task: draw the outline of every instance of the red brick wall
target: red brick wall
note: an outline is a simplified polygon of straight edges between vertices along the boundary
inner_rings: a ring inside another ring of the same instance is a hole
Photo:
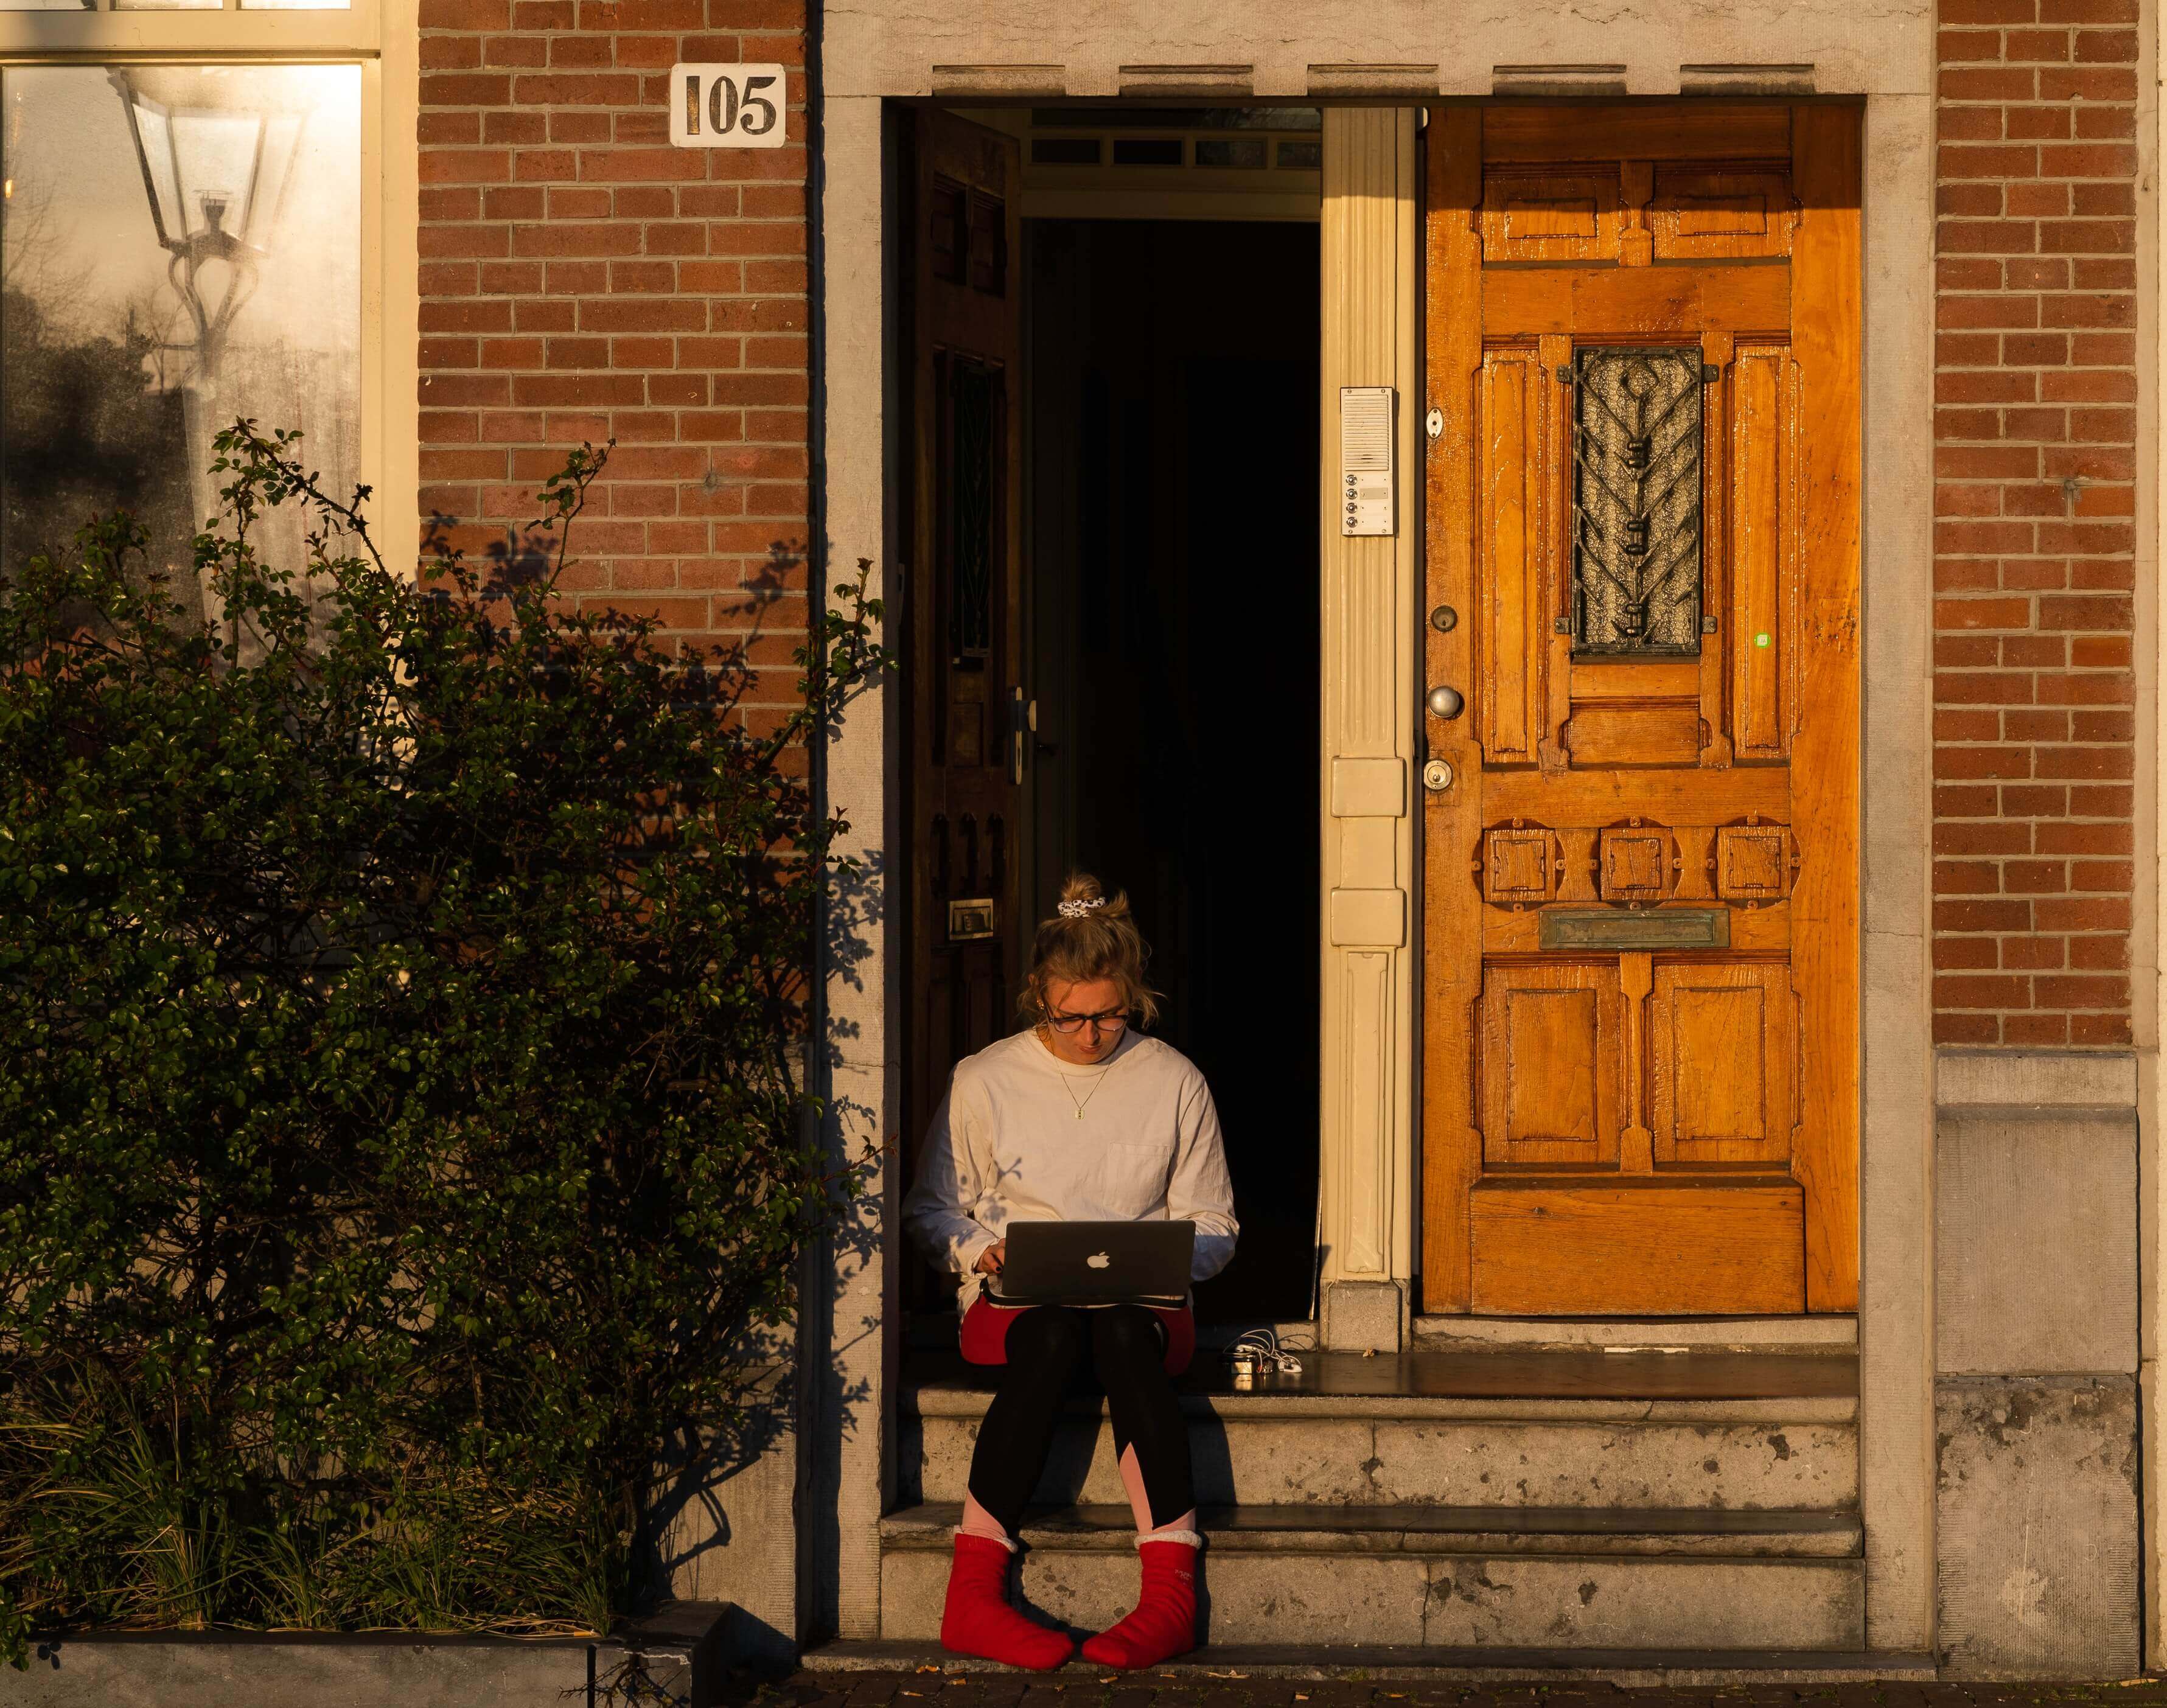
[[[2134,740],[2133,635],[2135,435],[2137,0],[1939,0],[1934,931],[1937,1037],[1948,1044],[2110,1045],[2129,1042]]]
[[[534,514],[533,489],[582,439],[617,441],[606,480],[573,538],[577,563],[562,584],[580,600],[654,615],[678,639],[754,636],[756,659],[785,658],[805,626],[808,354],[803,0],[421,0],[421,507],[453,520],[453,537],[474,556],[503,547]],[[676,150],[668,144],[663,83],[678,60],[781,61],[789,66],[790,145],[773,151]]]

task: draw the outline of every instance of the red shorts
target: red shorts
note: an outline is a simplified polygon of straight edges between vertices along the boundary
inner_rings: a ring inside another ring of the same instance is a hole
[[[997,1367],[1006,1363],[1005,1342],[1009,1326],[1016,1318],[1034,1307],[997,1305],[982,1296],[972,1301],[962,1320],[960,1339],[962,1355],[969,1364]],[[1147,1307],[1159,1319],[1166,1334],[1165,1369],[1169,1377],[1182,1374],[1192,1360],[1195,1342],[1195,1326],[1192,1310],[1185,1306],[1178,1308]]]

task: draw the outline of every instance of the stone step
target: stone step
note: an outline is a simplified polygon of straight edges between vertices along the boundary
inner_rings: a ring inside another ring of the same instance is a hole
[[[1842,1511],[1857,1505],[1856,1362],[1828,1355],[1749,1359],[1725,1355],[1618,1355],[1592,1350],[1550,1354],[1424,1355],[1375,1360],[1306,1354],[1304,1374],[1237,1392],[1207,1372],[1189,1379],[1183,1393],[1200,1500],[1215,1505],[1604,1507]],[[903,1388],[898,1446],[898,1499],[909,1504],[961,1500],[990,1384],[984,1372],[924,1366]],[[1079,1394],[1065,1409],[1036,1498],[1048,1507],[1124,1500],[1103,1400]]]
[[[1253,1513],[1212,1515],[1200,1578],[1205,1634],[1214,1644],[1328,1644],[1357,1633],[1364,1644],[1443,1647],[1856,1650],[1864,1646],[1862,1572],[1857,1524],[1820,1513],[1743,1515],[1584,1513],[1459,1515],[1459,1526],[1409,1523],[1408,1514],[1357,1508],[1335,1514],[1311,1507],[1282,1525]],[[1020,1568],[1023,1597],[1042,1616],[1080,1631],[1104,1627],[1133,1603],[1137,1573],[1126,1510],[1082,1508],[1027,1526]],[[951,1508],[895,1513],[882,1526],[882,1636],[907,1642],[937,1637],[947,1573]]]
[[[1543,1685],[1584,1682],[1676,1689],[1709,1686],[1864,1684],[1934,1683],[1939,1674],[1932,1654],[1896,1651],[1662,1650],[1640,1647],[1620,1648],[1386,1646],[1338,1642],[1331,1644],[1210,1644],[1152,1669],[1153,1677],[1174,1679],[1205,1690],[1224,1688],[1230,1678],[1337,1681],[1363,1684],[1401,1682],[1456,1687],[1521,1681]],[[845,1675],[864,1673],[940,1673],[952,1679],[987,1674],[1015,1677],[1003,1663],[951,1655],[934,1642],[877,1639],[836,1640],[804,1652],[799,1663],[807,1672]],[[1051,1676],[1062,1684],[1106,1679],[1105,1668],[1078,1658]]]
[[[1411,1329],[1417,1351],[1460,1352],[1518,1349],[1602,1348],[1616,1353],[1629,1350],[1715,1351],[1751,1354],[1814,1352],[1856,1357],[1858,1327],[1856,1317],[1829,1314],[1818,1316],[1563,1319],[1435,1315],[1414,1317]]]
[[[1200,1507],[1200,1524],[1215,1552],[1680,1554],[1701,1556],[1851,1557],[1862,1552],[1862,1526],[1856,1512],[1567,1508],[1290,1506]],[[1126,1554],[1134,1545],[1133,1515],[1128,1505],[1091,1504],[1031,1511],[1022,1536],[1029,1546]],[[940,1501],[903,1509],[881,1520],[882,1548],[946,1553],[962,1510],[959,1503]]]

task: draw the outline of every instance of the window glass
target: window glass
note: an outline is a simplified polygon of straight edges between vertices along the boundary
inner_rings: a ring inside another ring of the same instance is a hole
[[[1311,107],[1256,107],[1189,108],[1140,106],[1122,108],[1062,107],[1032,108],[1031,121],[1034,129],[1079,130],[1117,129],[1322,131],[1321,108]]]
[[[0,0],[0,12],[30,11],[34,12],[134,11],[181,9],[220,9],[222,0]]]
[[[0,0],[0,12],[32,11],[80,13],[87,10],[114,10],[219,9],[222,0],[98,0],[98,3],[92,3],[92,0]]]
[[[358,479],[360,395],[360,71],[358,66],[72,66],[8,67],[0,84],[0,563],[65,547],[87,515],[125,506],[151,526],[156,561],[178,572],[188,563],[188,539],[216,505],[215,483],[206,475],[212,435],[238,415],[305,433],[305,459],[338,488]],[[266,551],[299,568],[299,517],[261,540]],[[184,605],[200,609],[200,593],[176,574],[173,590]]]

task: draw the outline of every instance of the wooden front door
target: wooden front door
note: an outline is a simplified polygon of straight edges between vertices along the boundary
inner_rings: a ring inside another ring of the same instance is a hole
[[[1022,917],[1019,837],[1025,745],[1020,517],[1020,146],[1015,139],[939,111],[914,114],[913,193],[906,241],[909,283],[909,554],[903,574],[909,936],[906,1129],[911,1161],[956,1062],[1012,1029],[1018,957],[1031,923]]]
[[[1859,315],[1859,118],[1855,107],[1691,103],[1434,109],[1428,130],[1428,514],[1425,738],[1424,1303],[1428,1310],[1566,1314],[1850,1311],[1857,1296]]]

